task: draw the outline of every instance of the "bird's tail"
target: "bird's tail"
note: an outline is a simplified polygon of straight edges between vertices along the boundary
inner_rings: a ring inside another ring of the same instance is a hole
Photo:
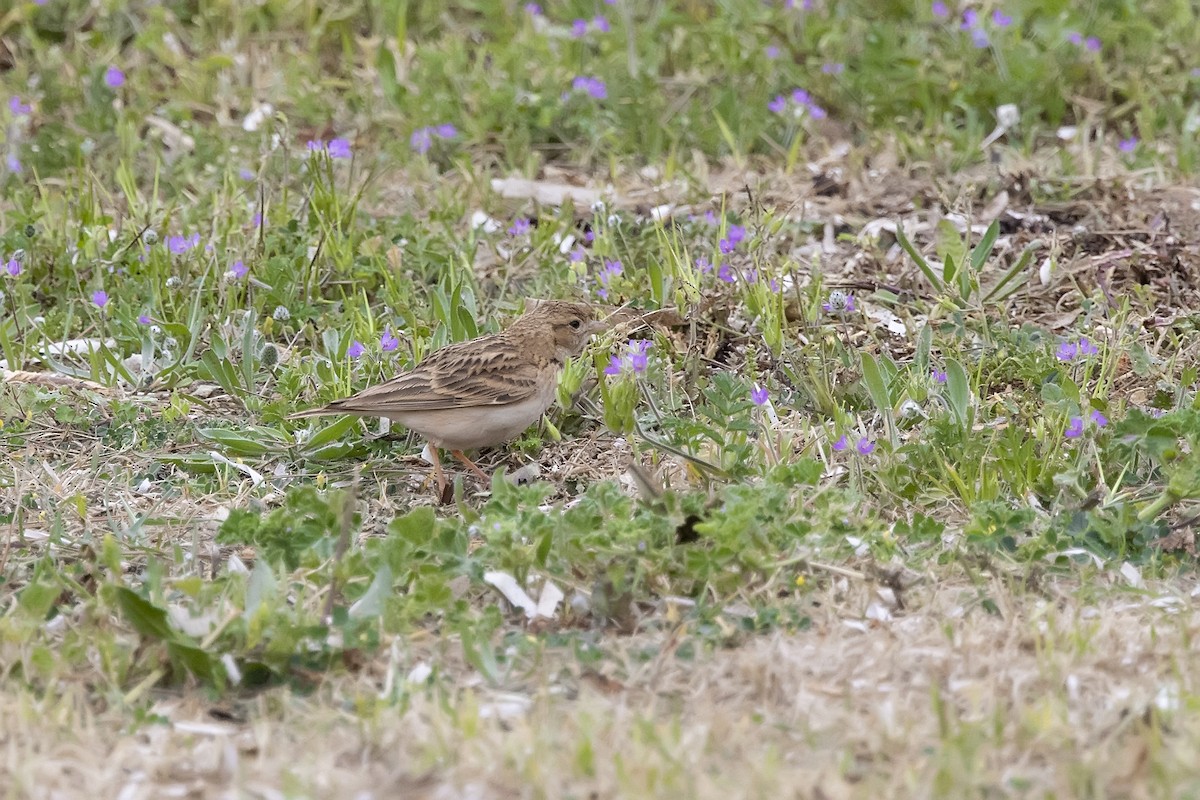
[[[327,406],[298,412],[288,415],[285,419],[292,420],[320,416],[342,414],[347,412]]]

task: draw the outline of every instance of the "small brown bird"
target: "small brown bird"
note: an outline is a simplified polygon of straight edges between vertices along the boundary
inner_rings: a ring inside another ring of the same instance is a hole
[[[323,407],[292,414],[289,419],[323,415],[348,414],[389,418],[420,434],[430,443],[439,496],[443,496],[446,482],[437,454],[437,448],[445,449],[486,482],[490,478],[462,451],[495,445],[514,438],[539,420],[555,399],[558,373],[567,358],[578,355],[592,335],[608,327],[589,304],[561,301],[537,301],[505,331],[446,346],[432,354],[408,372]]]

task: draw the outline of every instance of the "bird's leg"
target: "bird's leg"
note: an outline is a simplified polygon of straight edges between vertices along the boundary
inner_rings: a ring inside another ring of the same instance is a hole
[[[435,481],[436,481],[439,501],[445,496],[446,480],[445,475],[442,469],[438,453],[438,448],[430,444],[429,448]]]
[[[487,483],[490,484],[491,478],[484,472],[460,450],[451,450],[450,453],[458,460]]]

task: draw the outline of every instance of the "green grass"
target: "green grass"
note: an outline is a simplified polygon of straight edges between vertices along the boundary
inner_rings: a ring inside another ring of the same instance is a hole
[[[1,16],[0,353],[0,524],[0,740],[28,755],[0,768],[13,796],[36,796],[63,752],[36,731],[100,731],[79,761],[99,792],[126,785],[102,772],[142,736],[168,735],[178,753],[209,753],[190,728],[203,705],[255,736],[261,757],[197,775],[204,787],[276,786],[288,796],[336,796],[319,773],[365,760],[376,773],[342,773],[342,785],[394,791],[486,785],[498,796],[766,796],[791,791],[842,796],[1189,796],[1199,693],[1186,669],[1195,625],[1184,611],[1195,575],[1193,523],[1200,485],[1195,317],[1195,172],[1200,26],[1189,3],[1017,3],[980,9],[975,32],[923,3],[639,3],[546,5],[545,15],[504,3],[88,3],[20,3]],[[294,421],[287,415],[382,381],[441,346],[502,328],[529,297],[587,298],[662,316],[647,326],[604,334],[564,371],[555,408],[517,442],[482,456],[493,484],[462,476],[450,505],[435,504],[417,439],[350,418]],[[516,176],[607,191],[603,204],[558,206],[504,195],[492,180]],[[552,615],[530,621],[494,588],[502,572],[537,600],[562,590]],[[398,744],[412,768],[342,751],[338,737],[381,753]],[[644,338],[645,372],[604,370]],[[1021,122],[981,147],[1009,102]],[[904,672],[906,645],[933,664]]]

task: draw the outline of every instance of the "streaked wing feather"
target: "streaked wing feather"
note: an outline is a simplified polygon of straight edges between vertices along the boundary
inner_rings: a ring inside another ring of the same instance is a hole
[[[328,410],[370,412],[401,412],[506,405],[528,399],[539,390],[539,366],[518,350],[517,344],[501,334],[481,340],[453,344],[436,351],[410,371],[349,397],[330,404]]]

